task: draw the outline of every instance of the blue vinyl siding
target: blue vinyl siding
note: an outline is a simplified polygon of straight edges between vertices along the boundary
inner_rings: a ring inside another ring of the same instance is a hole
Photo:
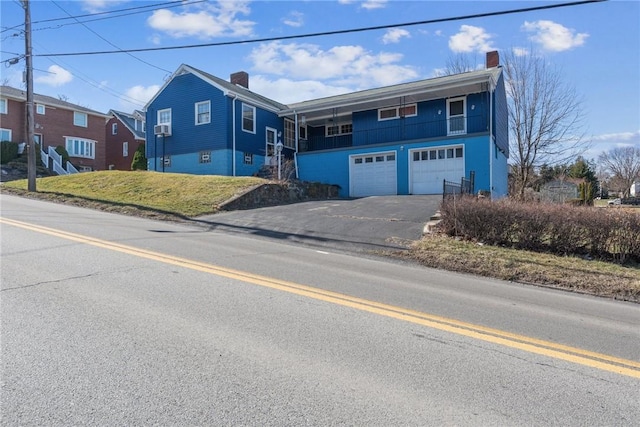
[[[224,113],[227,109],[228,100],[221,91],[192,74],[177,76],[164,89],[147,109],[146,121],[147,125],[147,157],[155,157],[155,145],[153,127],[157,122],[157,111],[168,108],[172,109],[172,134],[166,137],[165,146],[167,155],[175,155],[191,153],[207,150],[213,151],[227,148],[229,142],[228,117]],[[211,123],[195,126],[195,103],[208,100],[211,102]],[[162,155],[162,147],[157,144],[158,156]],[[158,137],[158,144],[162,138]]]
[[[508,196],[508,164],[506,155],[494,143],[494,156],[492,164],[493,168],[493,185],[492,198],[502,198]]]
[[[508,107],[504,79],[503,75],[501,74],[494,92],[494,110],[493,114],[494,126],[493,131],[497,145],[504,153],[508,158],[509,154],[509,138]]]
[[[298,166],[301,180],[318,182],[340,186],[339,196],[344,197],[349,197],[349,156],[361,154],[393,151],[396,152],[397,192],[400,196],[409,194],[410,179],[409,170],[409,152],[414,149],[456,145],[463,145],[464,149],[465,169],[465,176],[469,176],[470,171],[476,171],[476,189],[488,189],[490,179],[487,166],[490,151],[489,142],[489,136],[485,134],[480,136],[439,139],[417,141],[409,143],[383,144],[372,146],[353,147],[317,152],[298,154]]]
[[[283,129],[283,119],[279,118],[276,114],[256,107],[256,113],[254,118],[255,122],[255,134],[243,131],[242,128],[242,101],[236,100],[235,110],[236,118],[235,126],[236,134],[236,150],[242,152],[248,152],[263,157],[267,154],[265,153],[266,145],[266,128],[268,127],[282,133]],[[231,114],[229,117],[230,124],[232,115],[231,104],[234,100],[230,100],[230,108]],[[255,106],[246,101],[245,104]]]

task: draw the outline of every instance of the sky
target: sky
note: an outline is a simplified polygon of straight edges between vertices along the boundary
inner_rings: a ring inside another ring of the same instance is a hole
[[[487,50],[541,55],[580,96],[585,117],[584,132],[591,144],[583,156],[594,160],[601,152],[624,146],[640,147],[640,1],[613,0],[560,8],[415,25],[403,24],[564,3],[547,1],[419,1],[390,0],[280,1],[153,0],[147,1],[104,0],[46,1],[31,0],[34,92],[64,99],[106,114],[110,109],[129,112],[143,107],[180,65],[184,63],[227,80],[234,71],[248,72],[250,90],[285,104],[433,77],[441,74],[449,59],[461,54],[482,68]],[[19,0],[0,0],[1,83],[24,89],[22,79],[25,66],[24,13]],[[252,40],[371,27],[386,26],[390,28],[350,33],[259,42]],[[233,45],[89,55],[84,53],[155,48],[242,41]],[[83,53],[71,56],[47,56],[62,53]]]

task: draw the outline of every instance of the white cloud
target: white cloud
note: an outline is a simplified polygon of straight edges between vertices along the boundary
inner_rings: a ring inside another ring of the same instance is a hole
[[[362,3],[361,7],[365,9],[370,10],[382,8],[386,7],[386,2],[387,4],[388,0],[367,0]]]
[[[274,42],[261,45],[253,49],[248,59],[253,63],[253,69],[259,72],[303,80],[331,80],[334,86],[349,86],[355,89],[369,88],[393,84],[416,78],[418,74],[413,67],[398,64],[403,58],[402,54],[385,52],[373,53],[360,46],[352,45],[336,46],[324,51],[319,45]]]
[[[61,67],[57,65],[53,65],[48,68],[48,73],[39,77],[35,78],[35,82],[42,84],[51,86],[56,87],[61,86],[72,81],[74,76],[68,71]]]
[[[287,25],[293,27],[301,27],[304,23],[304,14],[300,12],[296,11],[293,11],[289,13],[289,15],[285,18],[283,18],[282,22]]]
[[[265,76],[257,75],[251,77],[251,89],[256,92],[282,103],[288,104],[312,99],[316,99],[351,92],[351,88],[344,86],[335,86],[312,80],[300,80],[296,81],[285,78],[279,78],[274,80],[270,80]]]
[[[141,85],[137,85],[127,89],[125,93],[128,99],[137,101],[134,105],[138,104],[136,108],[140,108],[143,106],[159,91],[160,87],[159,85],[153,85],[146,87]],[[130,102],[122,98],[122,103],[126,105],[133,104],[133,102]]]
[[[248,15],[250,10],[246,1],[220,1],[215,4],[204,3],[204,5],[198,4],[200,10],[191,12],[187,11],[178,13],[165,9],[155,11],[147,21],[148,25],[156,30],[164,32],[175,38],[190,37],[196,37],[202,39],[208,39],[221,36],[234,37],[248,36],[252,35],[255,22],[247,20],[237,19],[238,14]]]
[[[384,36],[383,35],[382,41],[384,44],[397,43],[404,37],[410,38],[411,37],[410,33],[406,30],[397,28],[393,28],[388,30]]]
[[[529,37],[531,40],[541,45],[546,50],[559,52],[571,49],[583,45],[589,35],[586,33],[580,33],[576,34],[575,30],[567,28],[560,24],[547,20],[541,20],[532,22],[525,21],[522,27],[523,30],[534,34]]]
[[[101,12],[111,7],[127,2],[129,0],[82,0],[82,9],[91,13]]]
[[[462,25],[460,28],[460,32],[450,37],[449,42],[449,47],[453,52],[460,53],[465,53],[478,52],[482,53],[496,49],[491,45],[491,35],[485,32],[484,28],[467,25]]]
[[[442,30],[437,30],[433,33],[437,36],[442,36],[443,34]]]
[[[525,56],[529,54],[529,50],[527,48],[519,47],[514,47],[512,50],[515,56],[518,57]]]
[[[590,148],[586,152],[584,155],[587,159],[596,158],[605,151],[609,151],[616,148],[631,147],[640,147],[640,130],[633,132],[624,132],[596,135],[591,138],[592,143]]]

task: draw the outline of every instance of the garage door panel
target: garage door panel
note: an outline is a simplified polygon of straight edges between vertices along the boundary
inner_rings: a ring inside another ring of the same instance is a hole
[[[393,195],[397,194],[397,177],[396,158],[395,153],[381,153],[353,156],[350,159],[351,164],[350,195],[353,197],[360,197],[376,195]]]
[[[411,164],[411,190],[412,194],[441,194],[443,190],[443,180],[459,182],[464,175],[464,159],[462,146],[455,146],[453,147],[443,147],[419,150],[415,150],[410,154]]]

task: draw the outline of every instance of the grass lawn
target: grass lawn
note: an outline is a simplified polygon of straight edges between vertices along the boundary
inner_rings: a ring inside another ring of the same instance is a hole
[[[268,182],[260,178],[209,176],[146,172],[103,171],[63,176],[41,178],[36,181],[37,193],[26,193],[27,181],[21,180],[4,183],[0,188],[6,192],[117,212],[132,215],[141,215],[159,218],[193,217],[216,212],[218,205],[232,197],[258,184]],[[407,252],[392,255],[410,259],[425,266],[529,284],[555,287],[607,297],[640,302],[640,265],[625,266],[573,257],[564,257],[476,244],[438,235],[430,235],[419,241]]]
[[[41,178],[36,180],[36,191],[45,198],[54,199],[58,196],[71,196],[91,202],[104,202],[121,206],[156,210],[179,216],[193,217],[216,212],[218,205],[236,195],[256,185],[267,182],[262,178],[245,177],[206,176],[183,174],[160,173],[144,171],[131,172],[123,171],[96,171],[96,172]],[[2,184],[8,189],[27,190],[27,180],[18,180]]]

